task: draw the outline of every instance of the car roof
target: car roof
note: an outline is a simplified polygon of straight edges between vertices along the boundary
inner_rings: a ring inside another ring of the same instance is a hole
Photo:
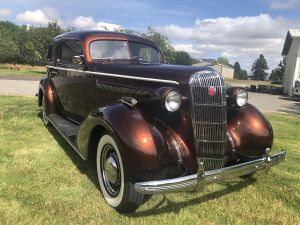
[[[79,31],[67,32],[59,35],[54,38],[54,40],[66,38],[70,37],[78,39],[82,41],[87,37],[91,35],[97,35],[101,36],[102,35],[117,36],[121,36],[125,37],[130,41],[140,42],[143,43],[154,46],[158,48],[158,46],[152,41],[151,41],[148,39],[135,35],[119,32],[106,31],[94,30],[82,30],[84,31]]]

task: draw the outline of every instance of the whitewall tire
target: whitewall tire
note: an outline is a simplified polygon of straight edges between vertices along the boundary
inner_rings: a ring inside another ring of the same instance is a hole
[[[135,191],[134,187],[130,180],[130,178],[127,174],[125,170],[124,165],[121,154],[117,145],[114,139],[110,135],[106,134],[100,138],[97,149],[97,156],[96,160],[97,168],[98,179],[101,191],[104,198],[107,203],[118,211],[124,213],[133,211],[141,205],[143,201],[144,195],[139,193]]]
[[[45,104],[45,96],[43,96],[42,103],[42,117],[44,125],[47,126],[50,124],[49,120],[47,116]]]

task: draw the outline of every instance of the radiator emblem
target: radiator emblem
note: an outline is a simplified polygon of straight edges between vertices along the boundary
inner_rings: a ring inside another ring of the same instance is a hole
[[[216,87],[212,86],[211,85],[208,89],[208,94],[212,97],[216,95]]]

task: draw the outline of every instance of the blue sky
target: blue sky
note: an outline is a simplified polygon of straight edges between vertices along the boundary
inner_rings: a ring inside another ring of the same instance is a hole
[[[185,50],[195,57],[200,58],[215,58],[221,55],[229,58],[230,62],[239,61],[245,68],[249,70],[254,59],[261,53],[265,54],[271,68],[277,65],[281,57],[281,52],[287,29],[292,28],[300,28],[300,0],[268,0],[264,1],[260,0],[235,1],[231,0],[209,1],[182,0],[166,1],[153,0],[149,1],[137,0],[120,1],[114,0],[90,0],[85,1],[55,0],[51,1],[39,0],[0,0],[0,19],[13,21],[18,24],[27,24],[37,26],[44,26],[51,21],[57,21],[63,26],[71,26],[81,29],[100,29],[104,26],[110,29],[117,27],[124,27],[143,31],[149,26],[154,27],[160,32],[168,36],[177,50]]]

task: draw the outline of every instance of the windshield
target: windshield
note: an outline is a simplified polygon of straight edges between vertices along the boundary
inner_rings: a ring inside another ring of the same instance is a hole
[[[159,51],[153,47],[144,44],[133,42],[124,41],[118,40],[99,40],[93,41],[90,45],[90,55],[93,60],[123,60],[128,61],[130,60],[135,63],[159,64],[161,63],[161,57]]]

